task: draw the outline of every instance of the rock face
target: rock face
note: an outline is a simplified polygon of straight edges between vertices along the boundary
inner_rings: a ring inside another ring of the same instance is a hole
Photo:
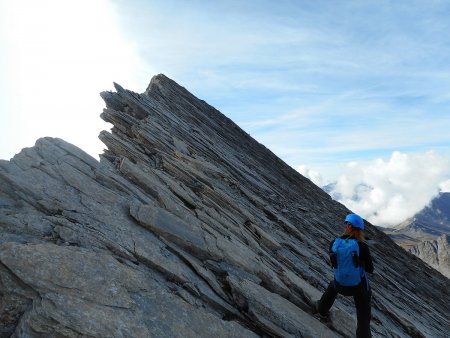
[[[342,232],[342,220],[348,210],[279,159],[219,112],[165,76],[159,75],[153,78],[145,93],[137,94],[116,85],[117,92],[101,93],[107,105],[101,117],[115,126],[111,132],[102,132],[100,138],[108,148],[98,162],[76,147],[59,139],[44,138],[9,161],[0,161],[0,336],[33,337],[353,337],[356,323],[353,300],[338,296],[329,322],[322,322],[311,314],[311,302],[319,298],[332,276],[327,257],[328,242]],[[371,248],[377,270],[370,278],[373,289],[373,312],[372,329],[374,337],[446,337],[450,331],[449,307],[450,281],[407,252],[375,227],[368,225],[368,235],[376,242]]]
[[[410,248],[409,251],[421,259],[432,267],[439,271],[448,278],[450,278],[450,237],[446,235],[442,235],[435,240],[424,241],[420,242],[416,245]]]

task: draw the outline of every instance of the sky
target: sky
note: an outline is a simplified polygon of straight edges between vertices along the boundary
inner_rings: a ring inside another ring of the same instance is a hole
[[[40,136],[62,137],[97,158],[104,148],[97,136],[101,130],[111,128],[98,117],[104,108],[99,92],[113,89],[113,81],[135,92],[144,92],[152,76],[163,73],[218,109],[298,171],[320,186],[334,182],[333,196],[375,224],[391,226],[411,217],[441,191],[450,191],[450,3],[446,1],[423,0],[401,1],[372,0],[360,1],[292,1],[120,0],[0,0],[0,158],[8,160],[23,148],[32,146]]]

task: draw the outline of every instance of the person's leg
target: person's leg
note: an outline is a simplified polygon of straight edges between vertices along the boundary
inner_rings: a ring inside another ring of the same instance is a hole
[[[370,326],[371,312],[371,288],[367,289],[367,283],[363,282],[364,286],[360,288],[358,292],[355,293],[354,298],[357,314],[357,323],[356,338],[370,338],[371,336]]]
[[[317,309],[320,315],[325,316],[329,315],[329,311],[333,304],[336,298],[338,292],[337,291],[335,281],[333,281],[335,280],[331,281],[326,290],[319,301],[318,300]]]

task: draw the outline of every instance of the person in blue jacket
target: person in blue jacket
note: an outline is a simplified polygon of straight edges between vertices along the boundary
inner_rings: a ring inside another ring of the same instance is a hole
[[[364,237],[364,221],[359,215],[353,214],[348,214],[345,219],[345,233],[331,242],[329,248],[330,258],[334,273],[334,278],[329,284],[321,299],[314,304],[314,312],[318,312],[321,317],[326,318],[329,316],[329,310],[332,306],[336,298],[338,293],[347,296],[353,296],[357,314],[357,323],[356,338],[371,338],[370,326],[371,312],[371,288],[368,280],[367,273],[372,273],[374,268],[372,259],[369,248]]]

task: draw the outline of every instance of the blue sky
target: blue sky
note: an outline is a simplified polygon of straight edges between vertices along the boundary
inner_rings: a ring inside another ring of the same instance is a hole
[[[450,116],[449,112],[450,86],[450,3],[434,1],[399,2],[395,1],[251,1],[244,4],[240,1],[193,1],[135,2],[131,7],[128,1],[115,1],[116,6],[121,10],[120,20],[128,36],[132,36],[141,56],[159,72],[164,72],[222,111],[293,166],[305,163],[324,172],[338,162],[388,156],[394,151],[416,152],[434,149],[448,157],[450,141]]]
[[[221,111],[292,166],[320,184],[347,175],[348,163],[358,163],[358,167],[373,166],[381,160],[387,166],[397,163],[399,152],[412,160],[401,162],[416,167],[424,160],[436,160],[428,165],[438,173],[429,182],[431,196],[449,179],[450,141],[450,5],[448,1],[178,1],[121,0],[75,1],[44,0],[39,2],[22,0],[12,1],[0,0],[1,53],[0,108],[1,135],[0,158],[9,158],[25,146],[31,146],[39,136],[59,136],[95,155],[104,148],[96,138],[100,130],[109,128],[98,117],[103,106],[97,92],[112,89],[112,81],[138,92],[143,92],[153,74],[164,73]]]

